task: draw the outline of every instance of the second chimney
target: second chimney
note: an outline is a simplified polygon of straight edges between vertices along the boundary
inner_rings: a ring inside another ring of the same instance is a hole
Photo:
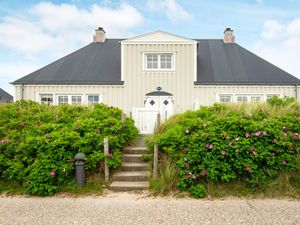
[[[224,32],[224,43],[235,43],[235,36],[233,34],[233,30],[230,28],[226,28]]]
[[[95,33],[93,37],[93,41],[94,43],[103,42],[101,43],[105,42],[105,40],[106,38],[104,29],[102,27],[98,27],[95,31]]]

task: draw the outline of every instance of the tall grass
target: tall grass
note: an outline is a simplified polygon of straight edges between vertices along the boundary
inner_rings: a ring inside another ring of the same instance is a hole
[[[151,179],[150,182],[150,190],[153,195],[166,195],[175,192],[178,188],[177,189],[178,178],[176,166],[172,160],[166,155],[162,155],[159,165],[158,172],[158,178],[156,179]]]

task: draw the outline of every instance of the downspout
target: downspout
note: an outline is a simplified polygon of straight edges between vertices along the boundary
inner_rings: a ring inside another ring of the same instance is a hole
[[[21,100],[24,100],[24,84],[22,82],[21,87]]]
[[[298,93],[298,84],[295,84],[295,96],[296,102],[299,102]]]

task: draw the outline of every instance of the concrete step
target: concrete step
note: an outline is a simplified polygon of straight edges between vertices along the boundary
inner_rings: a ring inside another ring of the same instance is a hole
[[[144,181],[134,181],[129,182],[123,181],[113,181],[109,188],[113,191],[127,191],[142,190],[146,190],[150,187],[149,186],[148,182]]]
[[[128,146],[124,148],[123,151],[124,154],[143,154],[147,153],[147,148],[145,147],[134,147]]]
[[[142,154],[123,154],[123,158],[122,156],[123,162],[136,162],[140,163],[144,162],[142,159]]]
[[[124,162],[121,167],[120,170],[121,171],[146,171],[148,168],[148,164],[146,163],[126,163]]]
[[[113,176],[113,181],[147,181],[148,177],[148,172],[146,171],[118,171],[120,172],[116,172]]]
[[[140,136],[138,137],[132,141],[131,140],[130,146],[143,147],[145,146],[145,142],[144,138],[146,138],[144,136]]]

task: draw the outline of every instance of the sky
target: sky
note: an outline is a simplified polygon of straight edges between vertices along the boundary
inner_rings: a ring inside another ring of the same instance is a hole
[[[127,38],[153,31],[160,30],[172,33],[189,38],[208,39],[221,39],[225,28],[229,27],[233,29],[238,44],[258,55],[300,79],[300,0],[155,0],[71,0],[67,1],[57,0],[49,1],[25,0],[0,0],[0,88],[13,95],[15,90],[10,83],[90,43],[96,27],[104,27],[108,38]]]

